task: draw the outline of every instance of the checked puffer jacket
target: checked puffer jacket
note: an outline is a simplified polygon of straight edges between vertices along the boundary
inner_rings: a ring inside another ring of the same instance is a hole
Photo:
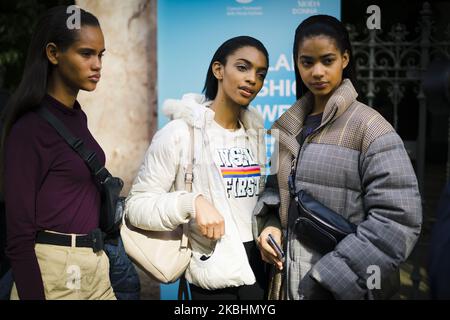
[[[357,94],[350,80],[344,79],[327,102],[320,125],[306,140],[300,148],[296,138],[301,132],[305,118],[312,110],[314,98],[310,92],[301,98],[273,124],[272,133],[276,132],[279,140],[279,151],[272,161],[272,167],[278,167],[278,172],[268,179],[265,191],[261,194],[254,212],[254,229],[255,237],[267,226],[268,216],[278,216],[285,240],[286,260],[285,274],[277,273],[273,278],[270,299],[300,299],[310,293],[299,290],[300,281],[308,274],[324,288],[331,292],[336,299],[366,299],[389,298],[399,287],[399,265],[408,258],[420,234],[422,219],[421,201],[416,176],[402,141],[391,125],[375,110],[357,101]],[[322,255],[299,241],[292,227],[294,222],[289,217],[288,210],[290,199],[288,181],[293,159],[298,156],[295,180],[296,190],[303,189],[317,200],[357,225],[356,233],[348,235],[329,253]],[[375,269],[380,278],[380,285],[368,286]]]

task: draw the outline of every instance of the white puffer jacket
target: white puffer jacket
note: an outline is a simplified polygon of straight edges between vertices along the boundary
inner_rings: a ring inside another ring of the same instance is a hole
[[[160,231],[174,230],[180,224],[189,222],[190,240],[193,254],[185,276],[190,283],[209,290],[254,284],[255,278],[250,266],[227,200],[225,188],[218,168],[213,162],[206,133],[214,118],[214,111],[209,108],[211,101],[206,102],[204,96],[195,94],[185,94],[181,100],[167,100],[164,105],[164,113],[173,120],[155,134],[127,199],[126,206],[126,213],[131,224],[142,229]],[[225,224],[225,234],[218,242],[213,242],[202,236],[195,221],[195,197],[201,193],[214,205],[224,218]],[[247,133],[250,150],[256,155],[262,169],[264,168],[265,148],[260,134],[263,127],[262,117],[252,107],[241,111],[240,119]],[[194,128],[194,142],[193,193],[187,193],[184,189],[184,176],[191,146],[189,126]],[[210,255],[212,251],[211,257],[204,261],[199,258],[203,255]],[[263,191],[262,184],[259,192]]]

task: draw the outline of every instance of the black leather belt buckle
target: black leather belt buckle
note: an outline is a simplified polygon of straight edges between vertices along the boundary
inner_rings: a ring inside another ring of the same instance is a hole
[[[104,246],[102,231],[98,228],[91,231],[90,234],[92,241],[92,248],[95,254],[96,253],[100,251],[103,250]]]

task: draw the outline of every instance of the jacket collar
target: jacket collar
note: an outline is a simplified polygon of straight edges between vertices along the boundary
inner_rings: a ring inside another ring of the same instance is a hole
[[[290,108],[273,124],[272,128],[278,128],[292,135],[298,135],[306,117],[311,111],[313,107],[313,96],[311,92],[309,92],[300,99]],[[327,103],[324,110],[322,120],[318,130],[334,119],[343,114],[356,99],[357,93],[349,79],[344,79],[339,87],[335,91],[330,98]]]
[[[311,111],[313,107],[314,98],[312,93],[308,92],[290,108],[272,125],[271,130],[276,129],[280,130],[279,134],[280,142],[285,145],[294,156],[297,155],[299,147],[296,137],[300,132],[306,117]],[[315,130],[316,132],[320,130],[329,123],[343,114],[356,99],[357,93],[349,79],[344,79],[339,87],[335,91],[330,98],[327,103],[324,110],[320,126]]]

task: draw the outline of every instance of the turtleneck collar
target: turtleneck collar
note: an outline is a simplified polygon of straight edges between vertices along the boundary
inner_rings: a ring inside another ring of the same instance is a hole
[[[77,100],[76,99],[73,108],[68,107],[55,98],[48,94],[46,94],[44,98],[45,103],[46,102],[57,110],[65,114],[72,115],[76,115],[79,109],[80,111],[81,107]]]

